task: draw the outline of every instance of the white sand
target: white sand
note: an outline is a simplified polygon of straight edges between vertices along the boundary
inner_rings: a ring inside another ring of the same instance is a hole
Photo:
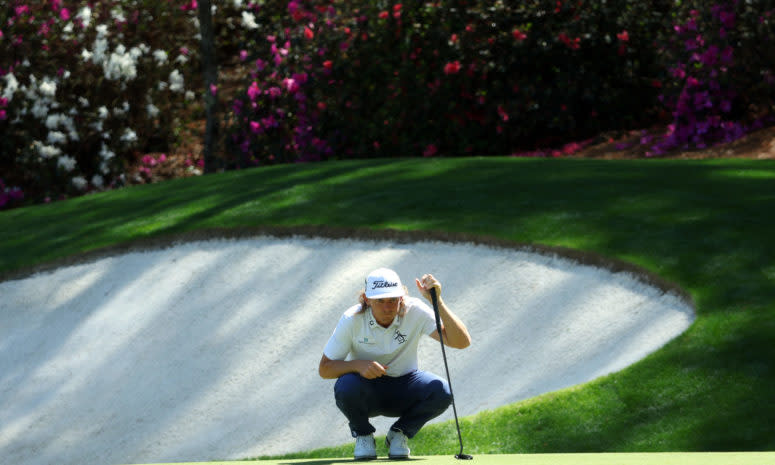
[[[233,459],[295,451],[350,442],[349,429],[333,402],[333,381],[319,378],[317,368],[323,347],[342,312],[353,303],[367,272],[382,265],[396,269],[415,296],[413,278],[430,271],[442,282],[445,301],[466,323],[474,340],[470,349],[446,351],[459,415],[464,416],[586,381],[617,371],[648,355],[685,330],[695,318],[690,304],[627,275],[580,265],[561,258],[492,247],[435,242],[403,243],[300,238],[286,239],[264,238],[194,242],[156,251],[135,252],[0,283],[0,462],[17,465],[110,464]],[[420,344],[421,367],[445,376],[439,343],[429,338]],[[393,419],[374,419],[379,434],[384,434]],[[451,408],[436,421],[452,419]]]

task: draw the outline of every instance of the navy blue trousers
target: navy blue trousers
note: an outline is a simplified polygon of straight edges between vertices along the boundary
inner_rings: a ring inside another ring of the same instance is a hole
[[[376,431],[368,419],[375,416],[399,417],[391,428],[403,432],[408,438],[412,438],[426,422],[442,414],[451,404],[452,396],[447,382],[433,373],[417,370],[400,377],[391,377],[385,376],[369,380],[356,373],[349,373],[342,376],[336,381],[334,388],[336,404],[348,420],[353,437],[372,434]]]

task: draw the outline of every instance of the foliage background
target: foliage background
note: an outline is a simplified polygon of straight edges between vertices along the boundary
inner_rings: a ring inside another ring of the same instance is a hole
[[[166,177],[200,174],[204,162],[191,149],[192,141],[202,137],[193,123],[203,118],[202,99],[208,94],[217,96],[223,122],[217,165],[226,169],[347,158],[485,155],[567,155],[611,133],[644,128],[652,130],[639,142],[648,157],[665,156],[677,149],[696,149],[736,140],[753,130],[773,124],[773,0],[656,1],[610,0],[451,1],[229,0],[213,3],[217,52],[223,85],[202,88],[196,0],[105,0],[98,2],[55,0],[32,3],[16,0],[0,12],[0,189],[0,208],[53,200],[134,183],[154,182],[176,153],[187,152],[179,161],[186,169],[171,172]],[[175,86],[172,72],[184,84]]]

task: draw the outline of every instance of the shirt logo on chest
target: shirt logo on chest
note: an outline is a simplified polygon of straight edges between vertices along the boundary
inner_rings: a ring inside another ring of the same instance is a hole
[[[400,333],[398,329],[396,327],[394,335],[394,340],[396,340],[399,344],[403,344],[407,339],[405,334]]]

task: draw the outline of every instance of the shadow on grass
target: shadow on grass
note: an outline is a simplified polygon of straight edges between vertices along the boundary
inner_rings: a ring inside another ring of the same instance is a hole
[[[394,463],[392,464],[418,462],[427,460],[424,458],[411,457],[407,459],[394,460],[396,459],[381,458],[365,461],[348,458],[319,459],[284,461],[277,461],[277,465],[329,465],[345,463]]]

